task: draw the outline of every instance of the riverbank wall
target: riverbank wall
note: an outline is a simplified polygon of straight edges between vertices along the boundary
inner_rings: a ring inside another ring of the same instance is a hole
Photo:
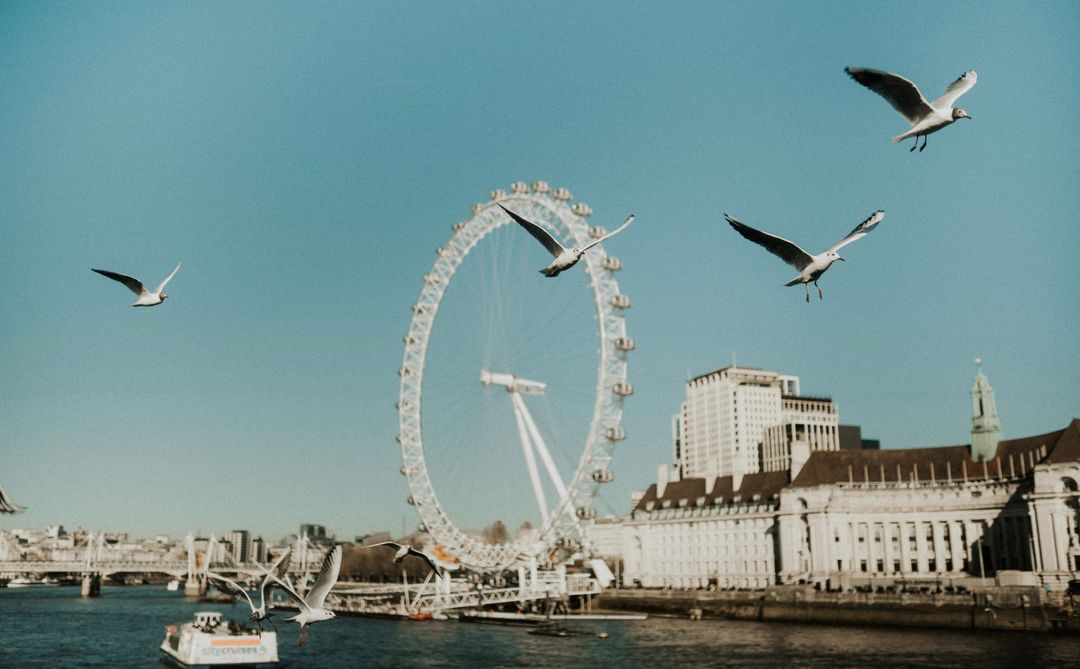
[[[999,589],[993,592],[958,594],[928,593],[818,592],[811,588],[778,588],[757,592],[657,590],[635,589],[605,591],[593,602],[597,608],[697,618],[721,618],[767,622],[774,621],[836,625],[899,626],[1002,631],[1039,632],[1080,635],[1080,600],[1074,603],[1068,598],[1048,599],[1035,589]]]

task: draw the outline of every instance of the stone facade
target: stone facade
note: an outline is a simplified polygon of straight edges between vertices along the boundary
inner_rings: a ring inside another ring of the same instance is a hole
[[[794,396],[783,396],[781,400],[782,424],[765,427],[761,444],[760,471],[779,471],[790,469],[792,444],[797,441],[805,441],[811,451],[834,451],[840,448],[839,436],[838,409],[831,399]]]
[[[799,378],[760,369],[730,366],[694,378],[686,383],[685,398],[673,428],[673,438],[677,455],[676,465],[682,477],[743,474],[760,471],[760,446],[765,428],[784,422],[782,397],[799,395]]]
[[[975,460],[970,446],[910,449],[808,452],[807,444],[796,441],[788,471],[659,482],[644,492],[623,525],[623,583],[655,587],[761,588],[778,583],[808,583],[830,588],[904,584],[975,587],[995,578],[1062,589],[1080,570],[1080,420],[1074,419],[1065,429],[1048,434],[996,443],[992,458]]]

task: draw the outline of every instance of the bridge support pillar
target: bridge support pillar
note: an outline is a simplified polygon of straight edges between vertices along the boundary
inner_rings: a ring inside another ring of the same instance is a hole
[[[198,597],[204,595],[207,589],[207,581],[203,579],[197,578],[189,578],[185,581],[184,592],[185,596],[190,597]]]
[[[94,573],[87,573],[82,576],[81,589],[81,596],[86,597],[100,597],[101,575]]]

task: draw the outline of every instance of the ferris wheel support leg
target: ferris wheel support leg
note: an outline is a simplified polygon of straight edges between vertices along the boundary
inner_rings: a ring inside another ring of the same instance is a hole
[[[566,496],[567,491],[550,454],[531,415],[528,411],[523,399],[519,399],[521,404],[521,408],[527,427],[546,470],[560,497],[560,503]]]
[[[548,521],[548,509],[536,462],[523,416],[524,408],[522,399],[518,393],[511,393],[517,427],[522,445],[530,478],[543,523],[546,525]]]

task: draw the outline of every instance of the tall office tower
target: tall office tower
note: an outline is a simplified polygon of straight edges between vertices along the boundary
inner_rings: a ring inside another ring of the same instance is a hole
[[[810,452],[840,450],[838,408],[829,398],[783,395],[781,401],[782,424],[765,427],[761,451],[761,471],[786,471],[791,465],[791,444],[796,441],[805,442]]]
[[[234,562],[241,563],[245,563],[249,561],[250,557],[250,532],[247,530],[234,530],[224,535],[224,541],[229,543],[231,547],[231,557]]]
[[[741,475],[760,471],[760,448],[765,428],[783,423],[783,398],[799,396],[799,378],[769,371],[732,365],[689,379],[679,422],[681,459],[678,464],[682,477],[699,477]]]

